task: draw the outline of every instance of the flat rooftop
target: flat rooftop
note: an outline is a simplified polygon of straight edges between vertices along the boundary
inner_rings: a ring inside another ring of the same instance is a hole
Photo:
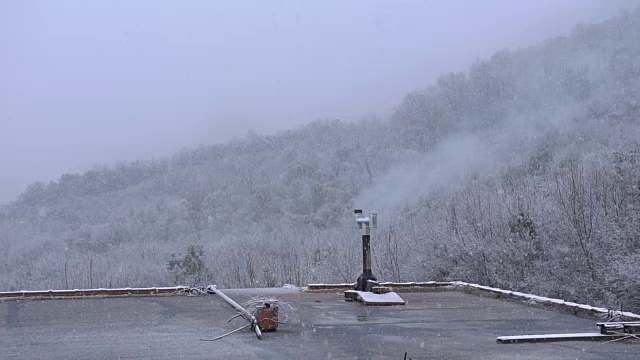
[[[217,337],[247,323],[241,318],[228,322],[237,312],[216,295],[186,296],[182,295],[60,299],[25,299],[0,301],[0,358],[61,359],[370,359],[386,358],[402,360],[407,352],[407,359],[592,359],[639,359],[640,347],[637,342],[581,342],[502,344],[495,343],[498,336],[509,335],[597,332],[596,321],[548,308],[456,291],[436,290],[400,294],[407,302],[405,306],[374,307],[345,301],[342,292],[303,292],[287,289],[235,289],[222,291],[240,304],[255,296],[275,297],[294,305],[299,316],[294,322],[281,324],[276,332],[263,333],[263,340],[258,340],[253,332],[247,329],[212,342],[198,340]]]

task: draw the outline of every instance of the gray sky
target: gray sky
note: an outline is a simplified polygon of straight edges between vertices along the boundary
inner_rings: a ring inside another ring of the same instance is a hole
[[[100,164],[170,155],[181,147],[225,141],[253,129],[261,133],[271,133],[325,117],[355,120],[370,114],[387,115],[409,90],[428,86],[442,71],[464,70],[475,58],[488,56],[497,49],[530,45],[551,35],[566,33],[577,21],[597,21],[617,13],[618,9],[639,1],[594,0],[374,1],[113,1],[20,1],[0,1],[0,203],[11,201],[31,182],[53,180],[66,172],[80,172]]]

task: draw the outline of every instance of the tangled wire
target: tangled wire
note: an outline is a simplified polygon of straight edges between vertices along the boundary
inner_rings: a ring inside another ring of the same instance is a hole
[[[188,289],[188,291],[187,295],[189,296],[193,296],[206,295],[210,293],[207,290],[207,288],[200,286],[202,287],[192,287]]]
[[[258,309],[267,305],[278,308],[278,317],[276,321],[279,323],[290,323],[299,320],[297,312],[297,309],[287,302],[281,301],[275,298],[267,298],[263,296],[257,296],[252,298],[251,298],[244,303],[245,307],[252,315],[257,317]]]

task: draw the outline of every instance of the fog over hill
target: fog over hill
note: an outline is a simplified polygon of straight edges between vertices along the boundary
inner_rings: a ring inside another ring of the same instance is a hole
[[[352,122],[374,113],[385,119],[408,91],[430,85],[441,72],[465,70],[475,58],[490,56],[496,49],[529,46],[549,36],[567,32],[575,23],[600,21],[637,4],[636,0],[520,0],[446,1],[324,0],[320,2],[278,1],[217,2],[199,1],[189,4],[167,0],[99,1],[66,0],[62,3],[36,0],[0,3],[0,48],[5,56],[0,57],[0,191],[0,204],[12,201],[32,182],[56,180],[63,173],[83,173],[97,164],[110,164],[170,156],[184,147],[225,142],[253,130],[268,136],[322,118],[337,118]]]
[[[433,84],[407,94],[388,119],[374,116],[355,122],[326,119],[268,136],[253,133],[226,143],[183,150],[167,158],[97,168],[82,174],[64,174],[56,182],[32,184],[17,200],[0,209],[0,249],[7,261],[0,263],[0,289],[135,286],[214,283],[232,287],[274,286],[289,283],[354,281],[359,272],[361,254],[351,215],[354,205],[379,212],[381,226],[373,236],[374,272],[380,279],[406,281],[458,279],[544,295],[639,309],[640,279],[635,265],[640,257],[640,121],[640,11],[633,10],[599,23],[579,24],[566,35],[554,37],[530,47],[498,51],[489,57],[477,60],[464,72],[441,74]]]

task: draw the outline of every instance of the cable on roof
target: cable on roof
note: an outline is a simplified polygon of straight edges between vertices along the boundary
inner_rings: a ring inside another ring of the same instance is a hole
[[[240,331],[249,327],[253,325],[250,323],[248,324],[243,326],[239,328],[224,334],[219,336],[212,339],[198,339],[201,341],[215,341],[223,338],[236,332]]]

